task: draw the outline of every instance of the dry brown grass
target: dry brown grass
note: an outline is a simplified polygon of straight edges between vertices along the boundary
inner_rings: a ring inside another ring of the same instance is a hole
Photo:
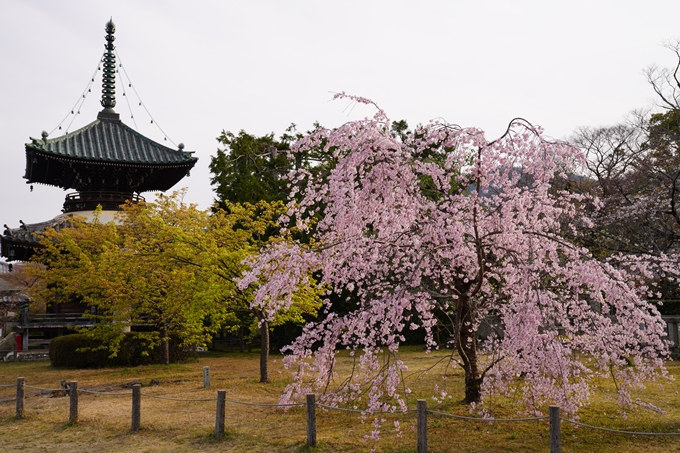
[[[241,453],[270,452],[344,452],[367,451],[374,447],[380,452],[415,452],[414,414],[387,415],[381,441],[374,443],[361,440],[371,429],[370,423],[363,423],[357,414],[317,409],[318,448],[312,450],[305,446],[305,416],[302,407],[285,412],[279,409],[239,405],[227,402],[226,437],[214,440],[215,402],[180,402],[142,397],[141,421],[142,429],[138,432],[130,432],[131,396],[81,394],[79,398],[79,423],[68,426],[69,399],[27,387],[25,419],[14,419],[14,402],[0,403],[0,452],[28,451],[33,452],[210,452],[227,451]],[[228,399],[253,402],[274,403],[289,380],[278,359],[272,363],[272,384],[258,384],[258,354],[214,354],[210,353],[191,363],[123,369],[79,370],[53,369],[47,362],[27,363],[0,363],[0,384],[16,383],[16,377],[25,376],[27,386],[57,388],[61,380],[78,380],[78,388],[104,391],[129,392],[124,386],[134,380],[142,381],[142,394],[188,399],[215,398],[217,388],[226,390]],[[461,421],[430,414],[428,423],[430,451],[437,452],[544,452],[548,449],[548,422],[496,423]],[[581,421],[600,426],[637,431],[680,432],[680,365],[672,361],[668,366],[676,381],[665,385],[663,391],[654,383],[644,392],[644,399],[665,408],[665,414],[637,410],[622,420],[612,399],[612,387],[605,382],[593,399],[593,405],[581,412]],[[633,436],[595,431],[563,424],[564,452],[624,453],[641,451],[655,453],[680,452],[680,438]],[[412,370],[423,370],[441,357],[443,353],[424,354],[415,347],[406,354]],[[462,395],[462,373],[450,369],[449,389],[455,399]],[[414,384],[413,401],[431,391],[433,373]],[[465,415],[466,408],[452,400],[437,410]],[[202,366],[210,366],[212,389],[202,389]],[[512,415],[512,406],[500,400],[496,408],[497,416]],[[402,438],[395,437],[392,421],[402,420]],[[0,400],[14,396],[14,388],[0,388]],[[155,379],[160,385],[148,385]]]

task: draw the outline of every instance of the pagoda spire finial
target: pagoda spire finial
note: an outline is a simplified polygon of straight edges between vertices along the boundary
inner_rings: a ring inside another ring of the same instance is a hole
[[[105,38],[107,42],[105,45],[106,51],[103,58],[103,65],[104,67],[102,81],[102,94],[101,105],[107,110],[111,111],[116,104],[115,93],[116,58],[114,52],[115,47],[113,43],[115,39],[114,35],[115,31],[115,25],[111,18],[107,23],[105,28],[107,33]]]

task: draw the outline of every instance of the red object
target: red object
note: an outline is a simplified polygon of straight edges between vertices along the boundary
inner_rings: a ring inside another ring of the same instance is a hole
[[[16,351],[18,352],[22,352],[22,334],[17,333],[15,335]]]

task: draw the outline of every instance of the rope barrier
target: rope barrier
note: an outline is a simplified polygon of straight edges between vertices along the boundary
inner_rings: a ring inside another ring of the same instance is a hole
[[[544,420],[550,418],[547,416],[536,417],[522,418],[504,418],[500,419],[496,418],[485,418],[466,416],[459,415],[430,410],[426,412],[433,414],[455,418],[460,419],[475,421],[488,422],[508,422],[531,421]]]
[[[213,401],[217,401],[217,398],[192,399],[166,397],[141,393],[140,396],[141,396],[158,399],[174,401],[189,402],[198,402]]]
[[[78,389],[79,394],[80,393],[85,393],[103,395],[115,395],[113,396],[122,395],[131,395],[131,392],[103,392],[91,390],[82,389]]]
[[[484,418],[460,415],[431,410],[427,410],[427,413],[448,417],[465,420],[485,422],[513,422],[536,421],[549,419],[548,416],[517,418]],[[619,434],[649,436],[680,436],[680,432],[671,433],[643,432],[613,429],[587,424],[564,418],[560,419],[577,426]],[[236,404],[261,407],[285,407],[306,406],[306,403],[275,404],[265,403],[258,403],[234,400],[225,398],[225,402]],[[217,401],[217,398],[178,398],[147,394],[140,394],[141,396],[158,399],[183,402],[212,402]],[[317,403],[315,405],[325,409],[354,413],[367,414],[366,410],[343,408]],[[114,396],[125,395],[131,395],[133,392],[106,392],[83,389],[78,389],[78,393],[86,393],[100,395],[110,395]],[[24,387],[37,390],[51,392],[57,391],[68,392],[68,389],[60,388],[46,388],[24,384]],[[385,411],[373,412],[382,414],[395,413],[413,413],[417,411],[413,410],[400,411]],[[0,400],[0,403],[16,401],[16,397]],[[1,388],[15,387],[17,384],[0,384]]]
[[[680,436],[680,432],[674,433],[665,433],[643,432],[639,432],[613,429],[601,427],[596,426],[578,422],[573,420],[562,418],[562,420],[578,426],[604,431],[623,434],[634,435],[657,436]]]
[[[235,400],[227,399],[225,397],[225,401],[231,403],[244,405],[264,407],[288,407],[301,406],[305,406],[305,403],[278,404],[255,403],[239,401]]]
[[[327,405],[319,403],[316,403],[316,406],[326,409],[354,413],[360,413],[362,414],[366,412],[358,409],[352,409],[337,407]]]
[[[236,404],[264,407],[285,407],[304,406],[304,403],[279,404],[257,403],[247,402],[235,400],[227,399],[225,401]],[[188,402],[200,402],[217,401],[217,398],[190,399],[184,398],[174,398],[142,393],[141,395],[146,397],[173,401]],[[84,393],[102,395],[131,395],[133,392],[105,392],[83,389],[78,389],[78,393]],[[24,387],[44,391],[61,391],[68,392],[68,389],[60,388],[45,388],[24,384]],[[15,387],[17,384],[2,384],[1,387]]]
[[[322,404],[320,403],[316,403],[316,406],[327,409],[331,410],[335,410],[353,413],[368,414],[398,414],[415,413],[417,410],[409,410],[403,411],[399,410],[391,411],[382,411],[368,412],[367,410],[353,409],[344,408]]]
[[[58,391],[68,391],[68,389],[62,388],[44,388],[35,386],[27,385],[29,384],[24,384],[24,387],[38,390],[51,392]]]

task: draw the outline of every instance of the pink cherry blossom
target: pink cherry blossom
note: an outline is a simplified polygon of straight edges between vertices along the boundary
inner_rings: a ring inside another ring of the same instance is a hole
[[[325,299],[325,315],[306,326],[302,335],[286,349],[285,364],[293,370],[293,383],[287,387],[281,401],[301,400],[307,392],[318,392],[323,404],[365,406],[368,412],[406,410],[405,398],[411,391],[404,379],[407,367],[398,356],[406,331],[422,329],[427,348],[452,348],[448,366],[459,366],[465,371],[466,395],[453,395],[481,408],[495,394],[515,397],[520,411],[538,414],[554,403],[571,415],[588,402],[593,379],[602,375],[615,379],[622,405],[631,403],[630,390],[666,373],[662,363],[668,353],[663,323],[658,312],[645,301],[655,271],[643,257],[618,257],[603,263],[578,244],[579,232],[593,224],[579,206],[598,206],[598,201],[562,188],[573,170],[583,164],[583,153],[569,144],[544,138],[540,129],[521,119],[513,120],[502,137],[488,141],[481,130],[435,121],[417,128],[404,142],[390,133],[391,122],[380,108],[375,116],[330,130],[320,128],[295,143],[293,153],[321,147],[338,161],[326,178],[303,171],[290,175],[295,198],[289,202],[284,233],[288,239],[263,250],[241,282],[240,287],[255,286],[255,306],[270,316],[289,307],[295,290],[315,271],[321,285],[338,295],[352,293],[357,307],[345,315],[331,311],[331,297]],[[352,376],[336,376],[336,354],[345,349],[356,351]],[[310,241],[296,242],[292,230],[311,232]],[[369,100],[340,93],[336,97],[372,105]],[[439,401],[452,395],[442,387],[432,391]],[[449,337],[435,341],[438,328],[443,327]]]

